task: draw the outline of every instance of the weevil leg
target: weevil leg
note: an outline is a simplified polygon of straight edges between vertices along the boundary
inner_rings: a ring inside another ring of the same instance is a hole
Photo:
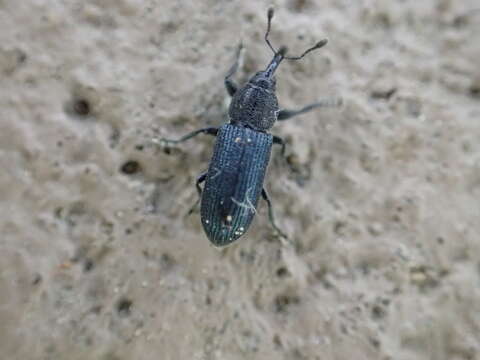
[[[286,147],[285,143],[282,138],[281,138],[277,136],[273,135],[273,144],[277,144],[281,146],[281,154],[283,158],[285,155],[285,151]]]
[[[267,202],[268,208],[268,212],[269,220],[272,226],[279,235],[281,237],[285,239],[287,239],[287,237],[280,229],[276,224],[271,201],[268,195],[268,194],[264,188],[262,188],[262,192],[261,194],[263,199]]]
[[[327,98],[315,103],[310,104],[300,109],[296,110],[281,109],[278,113],[277,120],[281,121],[286,120],[301,114],[306,113],[314,109],[322,107],[339,107],[342,103],[342,98]]]
[[[192,214],[196,209],[201,199],[202,191],[200,184],[204,182],[206,178],[207,174],[207,172],[204,172],[197,178],[196,183],[196,188],[199,196],[195,203],[191,208],[188,213],[188,215]]]
[[[235,57],[235,61],[227,73],[227,74],[224,81],[226,89],[229,95],[232,96],[234,95],[238,88],[238,86],[231,78],[237,71],[239,66],[241,53],[243,47],[242,43],[240,43],[237,49]]]
[[[200,198],[202,194],[202,187],[201,189],[200,184],[204,182],[206,180],[207,172],[208,171],[204,171],[200,176],[199,175],[196,181],[196,187],[199,197]]]
[[[206,134],[216,136],[218,132],[218,128],[212,127],[208,127],[210,128],[205,128],[199,129],[188,134],[187,134],[179,139],[166,139],[164,138],[160,139],[160,143],[162,143],[166,145],[175,144],[181,143],[194,137],[200,134]]]

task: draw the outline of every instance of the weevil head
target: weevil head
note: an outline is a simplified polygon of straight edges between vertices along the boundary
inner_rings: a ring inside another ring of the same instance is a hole
[[[278,107],[278,101],[275,93],[276,87],[275,71],[283,59],[287,49],[283,46],[275,55],[265,70],[257,72],[248,82],[245,86],[237,91],[234,95],[231,102],[229,110],[230,123],[237,125],[245,126],[257,131],[266,131],[272,127],[277,119]]]
[[[274,52],[274,55],[271,61],[267,67],[265,71],[261,72],[265,75],[264,76],[275,81],[275,79],[274,75],[276,70],[280,64],[283,59],[284,59],[287,52],[287,47],[283,46],[276,52]]]
[[[250,79],[248,83],[250,85],[253,87],[257,87],[267,91],[272,92],[274,93],[276,89],[276,80],[275,76],[268,76],[268,74],[264,71],[259,71],[252,77]]]
[[[265,37],[266,42],[274,54],[273,58],[266,69],[255,74],[244,87],[236,91],[232,99],[229,110],[230,124],[247,127],[257,131],[265,132],[272,127],[277,119],[277,115],[279,111],[277,99],[275,93],[276,83],[274,74],[283,59],[292,60],[301,60],[306,54],[327,44],[327,40],[325,39],[318,42],[313,46],[304,51],[300,56],[286,56],[287,48],[283,45],[277,52],[271,44],[268,38],[274,13],[273,8],[269,8],[267,15],[268,22]]]
[[[276,83],[275,72],[281,62],[284,58],[287,51],[287,47],[282,47],[279,51],[275,53],[273,58],[265,70],[257,72],[249,81],[248,83],[253,86],[256,86],[260,88],[274,93],[276,89]]]

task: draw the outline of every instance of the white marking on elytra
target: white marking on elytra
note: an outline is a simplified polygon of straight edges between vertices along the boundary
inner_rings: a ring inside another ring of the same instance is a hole
[[[252,211],[253,214],[256,214],[256,209],[251,200],[249,196],[250,193],[253,189],[253,187],[249,187],[246,192],[245,194],[245,198],[243,202],[241,202],[237,200],[233,197],[231,197],[232,202],[233,202],[238,206],[245,209]]]
[[[212,180],[219,176],[221,174],[222,170],[216,167],[213,167],[212,170],[215,171],[214,175],[210,177],[210,180]]]

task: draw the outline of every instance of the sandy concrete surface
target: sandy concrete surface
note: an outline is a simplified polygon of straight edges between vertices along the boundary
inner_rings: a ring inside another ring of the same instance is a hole
[[[255,359],[329,360],[395,359],[480,360],[480,5],[478,0],[357,1],[345,0],[212,1],[112,0],[64,1],[34,0],[0,0],[0,360]],[[211,246],[203,233],[198,214],[186,215],[196,199],[195,177],[207,167],[214,140],[205,135],[168,151],[154,143],[160,136],[175,138],[200,127],[217,125],[226,120],[223,79],[240,41],[245,45],[243,64],[236,79],[242,82],[266,65],[273,55],[263,41],[269,4],[276,6],[271,39],[276,46],[287,44],[293,55],[327,36],[330,44],[299,62],[282,64],[277,74],[278,97],[283,107],[297,107],[322,98],[343,98],[343,107],[323,109],[275,126],[272,132],[287,140],[287,160],[275,150],[265,183],[273,200],[279,224],[295,245],[281,243],[269,226],[263,201],[251,230],[237,243],[221,251]]]

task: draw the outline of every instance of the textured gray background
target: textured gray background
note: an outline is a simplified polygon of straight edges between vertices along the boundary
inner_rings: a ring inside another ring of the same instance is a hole
[[[326,97],[343,97],[345,104],[341,109],[325,109],[274,127],[273,132],[287,139],[287,163],[275,151],[266,181],[281,224],[296,246],[285,245],[276,239],[266,219],[265,204],[247,235],[225,251],[213,248],[203,234],[198,215],[185,216],[195,199],[194,178],[207,166],[213,140],[203,136],[167,153],[151,140],[162,136],[177,137],[193,129],[224,122],[226,97],[222,80],[240,40],[245,44],[244,64],[237,79],[243,80],[266,65],[272,55],[262,40],[266,25],[266,1],[174,1],[96,0],[89,1],[1,0],[0,7],[0,359],[100,359],[104,360],[149,359],[401,359],[480,359],[480,66],[480,17],[478,1],[423,0],[419,1],[273,0],[276,9],[271,40],[277,45],[286,44],[296,54],[323,37],[330,38],[328,46],[297,63],[283,63],[277,74],[280,104],[292,108]],[[136,174],[123,174],[121,168],[129,160],[139,164]]]

